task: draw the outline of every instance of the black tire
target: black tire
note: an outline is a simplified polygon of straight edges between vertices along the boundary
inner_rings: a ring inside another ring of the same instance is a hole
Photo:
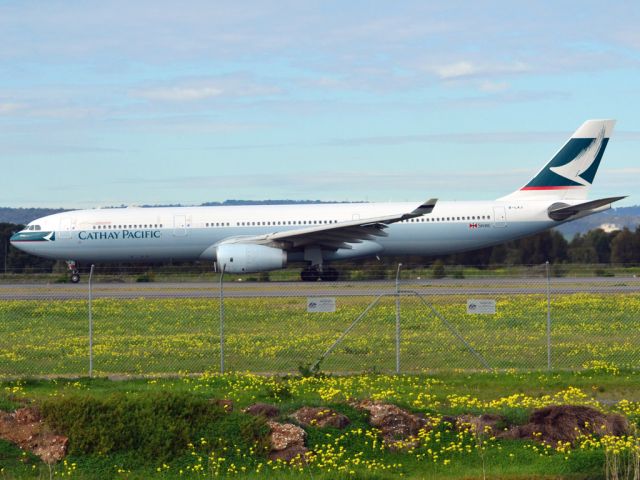
[[[72,273],[70,279],[72,283],[79,283],[80,281],[80,274],[78,273]]]
[[[312,282],[317,281],[320,277],[319,273],[316,269],[312,269],[306,268],[301,271],[301,277],[302,281]]]
[[[325,269],[324,269],[321,275],[321,279],[324,281],[331,282],[337,281],[339,277],[339,272],[335,269],[331,268],[327,268]]]

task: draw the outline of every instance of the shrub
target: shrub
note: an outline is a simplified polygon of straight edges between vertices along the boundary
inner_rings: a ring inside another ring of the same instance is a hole
[[[141,283],[154,282],[155,280],[155,274],[152,270],[147,272],[143,273],[137,277],[136,278],[136,282]]]
[[[42,401],[40,408],[45,424],[55,432],[69,437],[69,454],[95,454],[106,455],[116,452],[134,451],[143,457],[160,461],[171,458],[183,452],[192,438],[200,432],[211,429],[211,424],[222,421],[226,414],[221,406],[202,398],[191,395],[165,392],[156,392],[136,395],[116,393],[99,398],[88,396],[55,397]]]
[[[444,264],[442,260],[439,259],[434,262],[432,266],[432,270],[431,274],[432,278],[439,279],[444,278],[446,275],[445,268]]]

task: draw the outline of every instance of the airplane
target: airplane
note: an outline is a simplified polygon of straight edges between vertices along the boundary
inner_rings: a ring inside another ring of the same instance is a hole
[[[80,281],[78,262],[212,261],[220,272],[249,273],[282,269],[290,262],[307,262],[301,274],[302,281],[336,281],[339,273],[329,265],[337,261],[369,257],[415,255],[431,256],[478,249],[537,233],[570,221],[608,209],[623,196],[587,200],[587,194],[594,179],[615,124],[615,120],[589,120],[580,126],[564,145],[538,173],[521,188],[496,200],[447,202],[432,198],[421,203],[360,203],[247,206],[117,208],[69,211],[39,218],[11,237],[12,245],[30,254],[67,262],[74,284]]]

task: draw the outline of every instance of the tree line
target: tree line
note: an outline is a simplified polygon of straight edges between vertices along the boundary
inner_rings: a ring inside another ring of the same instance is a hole
[[[581,264],[615,264],[640,265],[640,226],[633,231],[627,228],[612,232],[606,232],[601,229],[591,230],[584,234],[577,234],[570,240],[565,239],[559,232],[552,230],[491,247],[477,250],[436,257],[413,256],[400,258],[383,258],[382,263],[390,265],[400,262],[410,265],[428,265],[439,259],[447,265],[469,265],[483,267],[489,267],[495,265],[526,265],[541,264],[547,261],[556,264],[568,263]],[[9,240],[12,234],[22,229],[23,225],[8,223],[0,223],[0,254],[4,260],[0,264],[0,272],[13,273],[29,271],[51,272],[55,268],[61,269],[60,263],[27,254],[10,245]],[[362,265],[373,263],[379,264],[378,260],[366,260],[358,263]]]

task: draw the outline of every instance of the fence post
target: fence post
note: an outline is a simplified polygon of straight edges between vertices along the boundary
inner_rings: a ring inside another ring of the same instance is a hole
[[[395,327],[396,329],[396,374],[400,375],[400,347],[401,341],[400,310],[401,307],[400,302],[400,279],[399,279],[402,263],[398,263],[396,277],[396,319],[395,317],[396,323]]]
[[[224,299],[224,293],[223,282],[226,264],[224,264],[221,271],[220,276],[220,285],[219,289],[220,295],[220,373],[224,375],[224,365],[225,361],[224,354],[224,346],[225,342],[224,335],[224,322],[225,318]]]
[[[547,292],[547,321],[546,325],[547,347],[547,367],[548,371],[552,371],[551,350],[551,294],[550,269],[550,265],[548,259],[546,262]]]
[[[89,286],[88,307],[89,329],[89,378],[93,378],[93,330],[92,307],[92,287],[93,275],[95,266],[96,265],[92,264],[90,269],[89,278]]]

